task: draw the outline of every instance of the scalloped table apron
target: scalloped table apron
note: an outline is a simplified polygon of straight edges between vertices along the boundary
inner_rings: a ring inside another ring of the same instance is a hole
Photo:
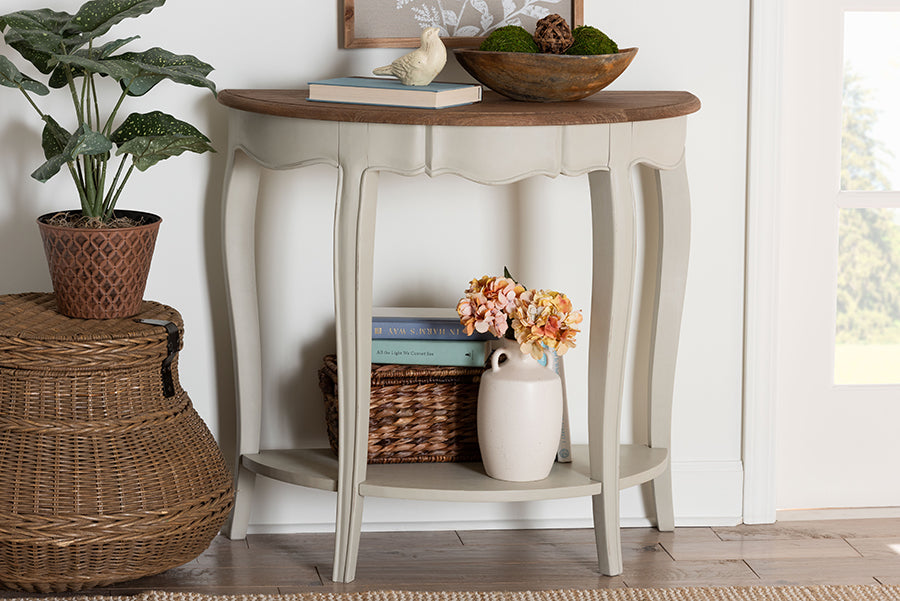
[[[152,575],[192,560],[209,546],[231,509],[233,500],[232,479],[217,444],[178,382],[178,357],[184,331],[181,315],[170,307],[145,300],[134,319],[83,320],[59,315],[53,293],[0,295],[0,584],[9,588],[41,592],[75,591]]]
[[[478,502],[535,500],[591,496],[600,571],[612,576],[622,572],[618,489],[652,481],[658,528],[668,531],[674,527],[669,453],[672,394],[690,241],[690,204],[684,156],[687,116],[700,108],[699,100],[688,92],[601,91],[585,100],[551,104],[516,102],[487,91],[480,103],[438,110],[309,102],[307,90],[223,90],[217,100],[229,110],[228,162],[223,197],[223,242],[238,396],[237,489],[234,512],[224,532],[237,540],[246,535],[256,475],[338,493],[333,580],[346,583],[355,579],[364,497]],[[455,174],[483,184],[506,184],[534,176],[587,175],[590,185],[593,256],[583,258],[593,266],[590,314],[587,419],[590,444],[573,446],[572,463],[556,463],[547,477],[535,482],[505,482],[488,477],[480,463],[367,465],[370,381],[373,256],[378,177],[384,171],[406,175]],[[260,430],[263,395],[260,331],[254,255],[258,189],[262,169],[291,169],[318,164],[337,167],[338,181],[334,228],[334,280],[336,315],[340,454],[335,458],[329,449],[261,449]],[[619,445],[619,424],[625,377],[646,381],[649,422],[649,443]],[[658,201],[645,203],[654,219],[644,220],[645,236],[638,236],[632,166],[648,167],[655,179],[650,191]],[[633,319],[640,322],[637,359],[628,374],[626,358]],[[636,273],[649,274],[640,288],[642,298],[634,299]],[[637,240],[643,240],[649,252],[637,253]],[[638,255],[645,258],[640,273],[636,267]]]

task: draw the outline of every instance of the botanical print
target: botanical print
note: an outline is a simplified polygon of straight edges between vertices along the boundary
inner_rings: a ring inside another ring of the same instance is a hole
[[[421,28],[439,27],[442,36],[457,37],[475,37],[484,36],[493,30],[506,25],[533,26],[534,22],[560,9],[554,5],[560,5],[565,0],[503,0],[489,4],[487,0],[431,0],[423,2],[419,0],[396,0],[396,9],[410,15]]]

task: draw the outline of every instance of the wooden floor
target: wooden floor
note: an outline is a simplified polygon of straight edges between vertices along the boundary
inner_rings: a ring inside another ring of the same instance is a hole
[[[336,585],[331,580],[333,537],[325,534],[251,535],[241,542],[218,537],[207,551],[192,562],[159,575],[121,584],[95,592],[125,594],[149,589],[190,591],[213,594],[320,592],[353,591],[373,589],[438,590],[530,590],[563,588],[646,587],[811,584],[900,584],[900,518],[780,523],[773,525],[726,528],[679,528],[673,533],[660,533],[651,528],[623,529],[624,573],[614,578],[598,574],[592,530],[462,531],[388,533],[363,533],[356,582]]]

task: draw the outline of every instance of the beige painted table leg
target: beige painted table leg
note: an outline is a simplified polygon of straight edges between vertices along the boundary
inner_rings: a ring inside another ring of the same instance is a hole
[[[589,436],[591,476],[602,483],[602,493],[592,497],[595,533],[600,572],[610,576],[622,573],[621,541],[619,527],[619,429],[635,272],[635,211],[629,148],[630,130],[626,127],[614,127],[611,131],[612,145],[621,151],[611,158],[609,171],[594,171],[589,174],[593,238],[593,285],[591,311],[588,394],[589,398]]]
[[[652,481],[657,526],[660,531],[670,531],[674,529],[671,465],[671,423],[676,362],[686,283],[690,246],[690,200],[685,163],[683,157],[673,169],[664,169],[656,171],[659,190],[659,240],[656,297],[650,354],[649,385],[649,446],[670,449],[666,470]]]
[[[341,124],[340,145],[340,182],[335,217],[334,247],[335,263],[334,282],[337,341],[339,415],[339,462],[335,557],[332,578],[336,582],[351,582],[355,578],[364,499],[359,493],[359,483],[364,480],[367,460],[371,359],[371,326],[375,217],[378,171],[367,171],[366,149],[368,145],[366,124]]]
[[[259,453],[262,391],[260,335],[254,249],[256,212],[261,166],[241,150],[234,150],[227,167],[223,200],[223,242],[227,298],[232,330],[232,343],[236,383],[237,423],[236,458],[235,463],[236,489],[233,510],[223,528],[223,534],[232,539],[242,539],[246,536],[256,475],[241,465],[241,455]]]

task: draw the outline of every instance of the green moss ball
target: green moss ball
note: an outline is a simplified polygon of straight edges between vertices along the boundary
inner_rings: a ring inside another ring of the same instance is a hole
[[[586,55],[613,54],[618,52],[618,47],[616,43],[600,30],[591,26],[582,26],[574,28],[572,32],[574,42],[565,54],[574,55]]]
[[[514,52],[536,53],[539,52],[538,44],[534,40],[532,34],[522,27],[513,25],[508,25],[499,28],[490,33],[480,46],[478,50],[487,51]]]

